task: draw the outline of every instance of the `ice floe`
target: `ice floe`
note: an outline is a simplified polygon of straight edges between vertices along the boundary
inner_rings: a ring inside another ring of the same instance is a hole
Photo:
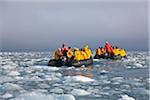
[[[136,99],[125,94],[126,95],[121,95],[121,98],[117,99],[120,100],[136,100]]]
[[[79,96],[90,95],[91,93],[82,89],[73,89],[71,92],[72,95]]]
[[[17,97],[13,99],[9,99],[12,100],[76,100],[74,96],[70,94],[55,95],[48,94],[50,95],[46,94],[48,95],[38,92],[30,92],[28,93],[22,94]]]
[[[4,99],[8,99],[13,97],[13,95],[9,93],[4,93],[6,94],[2,95],[3,100]]]
[[[12,71],[7,74],[11,76],[17,76],[21,74],[17,71]]]
[[[64,77],[65,80],[66,81],[70,82],[71,81],[84,82],[94,82],[96,80],[83,76],[68,76]]]

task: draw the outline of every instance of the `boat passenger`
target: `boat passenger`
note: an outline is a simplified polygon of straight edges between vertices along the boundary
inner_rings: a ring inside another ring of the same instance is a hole
[[[79,60],[81,59],[80,52],[78,48],[74,48],[74,60],[80,61]]]
[[[92,56],[92,53],[90,49],[89,50],[88,46],[87,44],[84,48],[86,55],[87,53],[87,57],[89,60]]]
[[[58,48],[55,52],[54,56],[56,60],[58,60],[62,59],[63,55],[62,50],[61,52],[61,48]]]
[[[62,44],[62,48],[61,49],[63,53],[63,56],[67,57],[68,46],[66,44]]]
[[[115,56],[118,56],[120,51],[119,52],[119,48],[116,46],[115,48],[114,46],[113,52]]]
[[[119,51],[121,57],[125,57],[126,59],[126,54],[125,50],[121,48]]]

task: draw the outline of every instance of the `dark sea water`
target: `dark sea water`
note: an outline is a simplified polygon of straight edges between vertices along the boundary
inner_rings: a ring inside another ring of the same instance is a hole
[[[83,66],[79,68],[62,66],[63,67],[51,67],[47,66],[48,61],[53,57],[53,52],[13,52],[1,52],[0,55],[0,100],[149,100],[150,89],[149,88],[150,82],[149,73],[149,69],[150,59],[149,52],[127,52],[128,56],[128,59],[120,60],[122,61],[106,60],[103,59],[97,60],[94,59],[94,65],[86,67]]]

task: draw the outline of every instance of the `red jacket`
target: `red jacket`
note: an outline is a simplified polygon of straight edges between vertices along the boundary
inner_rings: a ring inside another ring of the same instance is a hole
[[[104,48],[105,48],[106,51],[109,52],[113,53],[113,49],[109,43],[106,43]]]
[[[66,46],[65,45],[62,49],[62,53],[64,51],[68,51],[68,47]]]

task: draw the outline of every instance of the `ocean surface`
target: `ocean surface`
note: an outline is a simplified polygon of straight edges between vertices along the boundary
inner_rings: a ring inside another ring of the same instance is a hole
[[[106,60],[102,59],[98,60],[94,60],[94,64],[87,67],[83,66],[79,68],[62,66],[63,67],[55,67],[47,66],[48,61],[53,57],[53,52],[13,52],[1,52],[0,55],[0,100],[149,100],[150,91],[149,87],[150,83],[149,70],[150,59],[149,52],[127,52],[128,56],[128,59],[120,60],[122,61]]]

